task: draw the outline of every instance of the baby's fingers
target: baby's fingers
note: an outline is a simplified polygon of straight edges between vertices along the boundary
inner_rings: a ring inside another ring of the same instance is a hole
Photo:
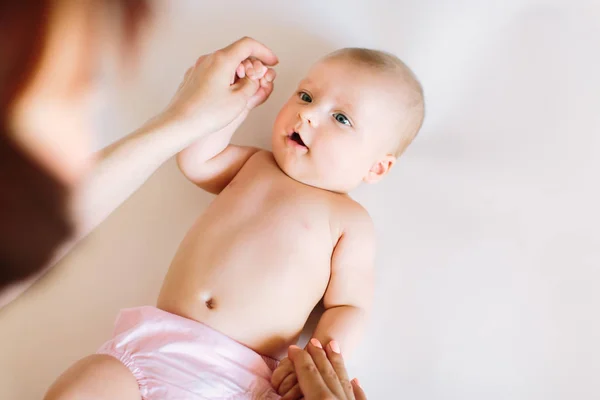
[[[274,86],[272,82],[266,82],[262,77],[260,81],[260,86],[255,95],[251,97],[248,101],[247,105],[248,109],[252,109],[264,103],[268,98],[271,94]]]
[[[238,66],[236,70],[236,74],[239,79],[242,79],[247,76],[248,78],[256,80],[260,80],[262,86],[266,86],[266,82],[272,82],[275,78],[275,73],[273,69],[265,66],[261,61],[254,59],[246,59]]]
[[[267,68],[261,61],[254,59],[252,65],[253,63],[253,68],[255,72],[255,76],[254,77],[258,79],[262,78],[264,76],[268,69]]]
[[[246,75],[246,70],[243,63],[239,65],[236,70],[236,75],[241,79],[243,79]]]
[[[282,396],[291,391],[298,383],[296,374],[293,372],[286,377],[284,379],[279,387],[278,393]]]
[[[243,61],[242,65],[244,66],[246,75],[247,76],[250,78],[253,78],[255,73],[252,61],[249,59],[247,59]]]
[[[275,80],[276,76],[276,72],[274,69],[270,68],[269,68],[265,74],[264,78],[269,82],[273,82]]]
[[[259,84],[260,82],[260,87],[264,89],[265,95],[265,100],[269,97],[273,89],[273,82],[274,80],[276,75],[274,70],[270,69],[269,69],[265,75],[261,78],[260,78]]]
[[[303,394],[298,383],[294,386],[294,387],[283,396],[281,400],[298,400],[303,398]]]
[[[271,383],[275,390],[279,392],[280,387],[285,378],[292,373],[294,373],[294,368],[292,362],[286,356],[280,363],[273,373],[271,379]]]

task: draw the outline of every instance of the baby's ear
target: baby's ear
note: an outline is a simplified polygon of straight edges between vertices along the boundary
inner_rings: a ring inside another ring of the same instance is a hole
[[[371,168],[368,173],[363,179],[364,182],[371,184],[379,182],[391,169],[395,163],[397,159],[394,155],[387,155],[381,159],[376,162]]]

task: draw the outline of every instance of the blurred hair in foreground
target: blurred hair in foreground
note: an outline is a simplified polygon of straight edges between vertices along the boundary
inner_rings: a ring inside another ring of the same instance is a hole
[[[85,50],[87,56],[77,68],[76,86],[87,87],[93,76],[93,69],[101,56],[102,31],[99,25],[118,20],[122,62],[126,60],[126,55],[134,54],[141,25],[149,15],[150,7],[148,0],[0,0],[0,99],[0,288],[38,273],[50,262],[58,247],[72,234],[73,228],[68,214],[69,189],[47,171],[32,157],[15,143],[11,126],[11,112],[15,103],[33,81],[41,67],[47,37],[54,24],[59,24],[62,17],[75,8],[86,17],[85,31],[80,32],[90,45]],[[65,46],[59,50],[65,54],[72,50]],[[53,54],[54,58],[62,54]]]

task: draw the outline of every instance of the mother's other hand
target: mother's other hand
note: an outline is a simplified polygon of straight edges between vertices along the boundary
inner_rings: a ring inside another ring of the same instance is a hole
[[[349,380],[343,358],[336,343],[332,341],[323,349],[320,343],[316,346],[310,341],[305,350],[292,345],[289,349],[288,356],[294,365],[299,384],[305,400],[366,400],[366,395],[358,383],[358,379]]]

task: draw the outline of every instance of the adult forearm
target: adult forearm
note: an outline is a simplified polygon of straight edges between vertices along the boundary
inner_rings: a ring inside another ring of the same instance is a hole
[[[144,184],[153,173],[170,158],[187,146],[200,135],[187,135],[178,130],[183,129],[162,116],[153,119],[137,130],[99,152],[97,156],[96,165],[81,184],[76,188],[72,201],[74,219],[76,226],[76,233],[74,241],[84,237],[103,221],[117,208]]]
[[[321,317],[313,335],[316,338],[324,345],[334,340],[338,343],[345,357],[353,351],[360,340],[366,323],[367,314],[365,310],[352,306],[338,306],[327,309]]]
[[[0,309],[11,302],[32,285],[63,257],[69,252],[76,243],[90,232],[142,185],[171,155],[175,154],[177,146],[164,140],[168,133],[163,132],[164,127],[157,121],[153,121],[126,137],[103,150],[97,156],[97,163],[94,168],[75,189],[72,199],[72,216],[75,227],[75,233],[69,240],[56,249],[52,259],[35,274],[24,280],[16,282],[0,289]]]

